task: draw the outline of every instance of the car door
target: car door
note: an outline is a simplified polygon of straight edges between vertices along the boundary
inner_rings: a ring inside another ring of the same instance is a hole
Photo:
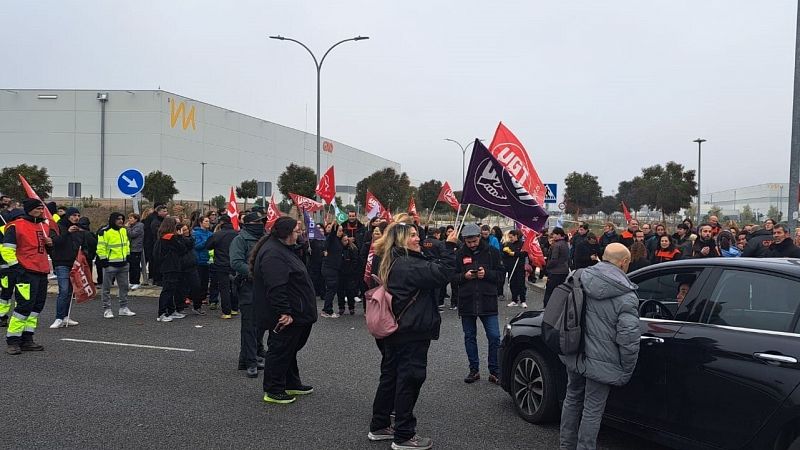
[[[800,336],[796,331],[800,296],[800,281],[783,275],[735,268],[716,268],[712,277],[687,311],[686,318],[690,322],[681,327],[673,338],[674,350],[671,354],[668,385],[670,408],[680,423],[677,433],[689,439],[725,448],[738,448],[746,445],[800,382]]]
[[[606,414],[623,420],[652,428],[661,429],[671,419],[668,407],[668,368],[669,354],[673,345],[672,341],[679,329],[683,326],[683,322],[675,320],[668,312],[661,316],[640,318],[641,335],[639,355],[634,373],[627,385],[612,390],[607,403]],[[651,270],[633,277],[632,281],[638,285],[637,292],[640,298],[640,307],[647,307],[644,302],[655,301],[664,306],[677,306],[677,295],[682,282],[691,281],[692,286],[683,302],[688,301],[696,296],[702,285],[704,269],[695,267],[680,267]]]

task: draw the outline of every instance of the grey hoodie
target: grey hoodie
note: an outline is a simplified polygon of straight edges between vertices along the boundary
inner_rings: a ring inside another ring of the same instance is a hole
[[[583,354],[560,357],[567,368],[597,382],[618,386],[624,385],[629,381],[637,362],[639,348],[640,330],[638,311],[639,300],[635,291],[638,287],[630,281],[622,270],[608,262],[601,262],[584,270],[580,278],[586,293],[586,311],[584,337],[585,345]]]

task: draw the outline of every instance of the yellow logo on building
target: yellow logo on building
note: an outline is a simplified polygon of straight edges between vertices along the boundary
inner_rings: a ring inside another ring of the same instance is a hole
[[[195,107],[191,106],[187,115],[186,110],[186,105],[184,101],[180,101],[176,108],[175,102],[172,98],[168,98],[168,102],[170,103],[170,124],[171,128],[175,128],[177,122],[179,117],[182,119],[182,126],[184,130],[188,129],[189,125],[191,125],[192,129],[196,131],[195,114]]]

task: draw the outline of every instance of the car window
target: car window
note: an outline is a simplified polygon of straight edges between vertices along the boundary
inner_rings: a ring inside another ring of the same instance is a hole
[[[707,323],[773,331],[790,331],[792,321],[800,303],[800,282],[770,274],[736,270],[724,270],[709,299],[702,307],[701,320]]]
[[[656,300],[662,302],[677,302],[682,285],[685,292],[686,287],[691,288],[700,273],[700,269],[690,270],[676,270],[659,272],[655,275],[649,274],[642,278],[638,278],[633,281],[639,286],[637,292],[640,300]]]

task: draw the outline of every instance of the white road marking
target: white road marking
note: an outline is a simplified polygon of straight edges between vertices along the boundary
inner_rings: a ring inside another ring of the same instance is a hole
[[[169,347],[164,347],[147,345],[124,343],[102,341],[86,340],[80,339],[62,338],[61,341],[77,342],[84,343],[111,345],[130,347],[153,349],[162,350],[172,351],[189,352],[193,352],[196,350],[190,349],[177,348]]]

